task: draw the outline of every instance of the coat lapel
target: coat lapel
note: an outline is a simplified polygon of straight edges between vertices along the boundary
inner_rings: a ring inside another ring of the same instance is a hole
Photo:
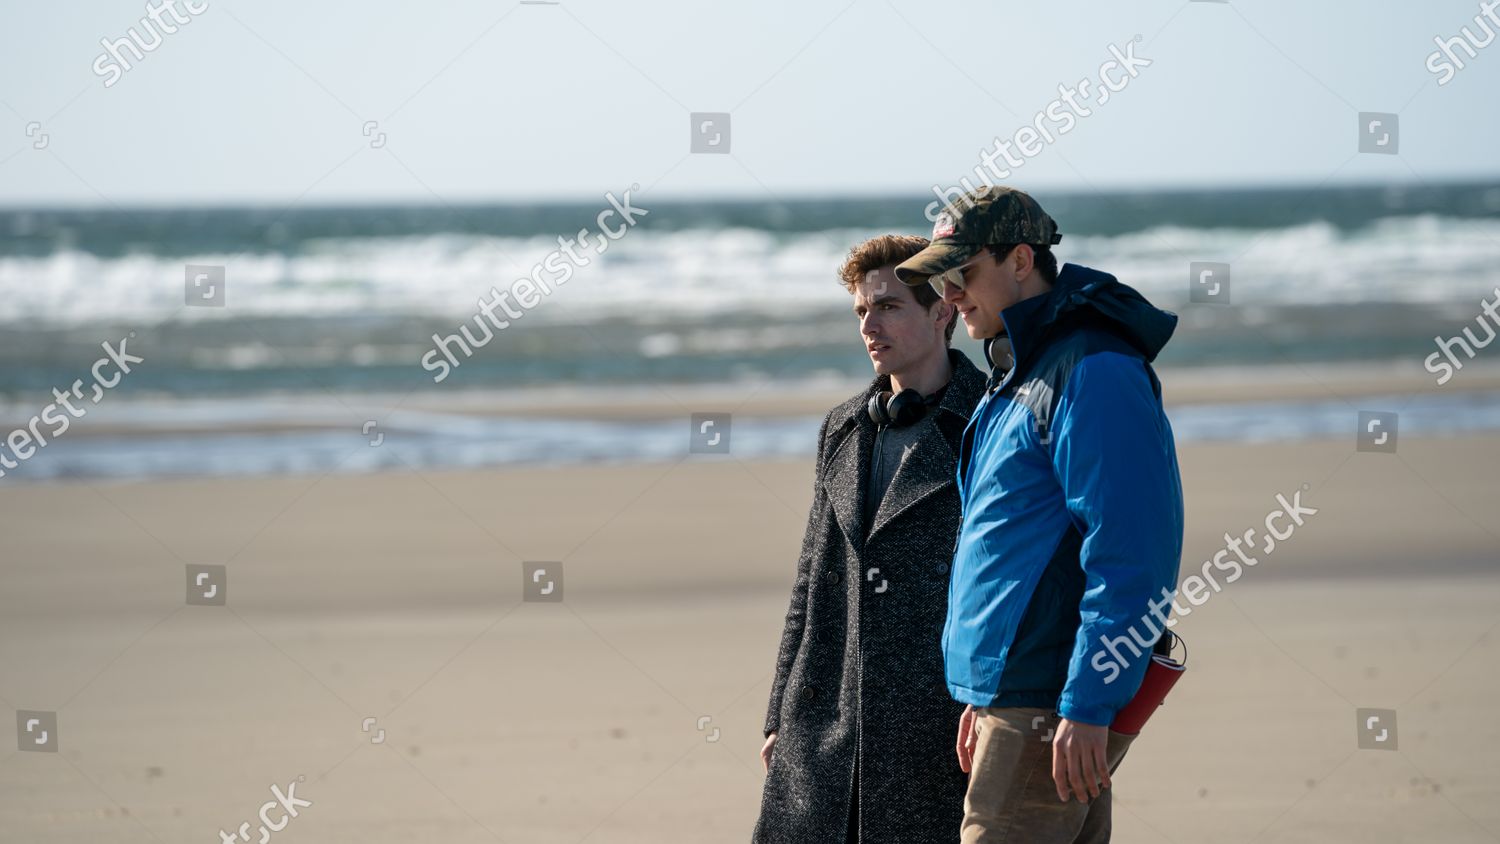
[[[954,366],[948,389],[937,409],[919,424],[927,427],[918,439],[914,449],[899,466],[877,510],[870,532],[870,539],[895,518],[956,481],[956,466],[963,433],[983,386],[984,376],[960,353],[950,351],[950,357]]]
[[[902,462],[875,514],[873,525],[866,525],[863,503],[867,488],[877,428],[864,409],[869,397],[878,390],[889,389],[889,376],[878,376],[864,393],[844,405],[839,414],[843,419],[838,429],[829,434],[824,469],[824,484],[837,522],[855,551],[862,554],[869,538],[905,510],[930,497],[955,480],[956,458],[965,426],[983,388],[985,376],[958,351],[949,350],[954,367],[952,380],[940,406],[919,424],[931,427],[919,437],[914,451]]]
[[[874,438],[874,425],[863,412],[862,407],[860,411],[847,417],[827,462],[825,484],[836,519],[856,553],[862,551],[866,535],[863,502],[868,484],[868,476]]]
[[[919,423],[926,428],[919,437],[913,450],[901,463],[878,507],[870,533],[871,542],[878,532],[896,516],[948,485],[955,483],[954,466],[956,452],[943,434],[936,418],[928,418]]]

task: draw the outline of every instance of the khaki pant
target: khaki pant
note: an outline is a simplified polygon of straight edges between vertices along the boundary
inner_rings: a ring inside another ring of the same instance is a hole
[[[1109,841],[1111,829],[1111,789],[1102,789],[1100,795],[1084,805],[1071,796],[1066,803],[1059,801],[1052,775],[1052,738],[1059,720],[1046,708],[991,708],[975,709],[974,727],[977,736],[961,829],[962,844],[998,844],[1003,841],[1018,844],[1104,844]],[[1111,775],[1117,769],[1134,737],[1109,731],[1106,758]]]

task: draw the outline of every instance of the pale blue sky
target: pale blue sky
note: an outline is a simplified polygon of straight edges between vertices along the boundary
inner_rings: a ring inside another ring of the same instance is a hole
[[[1287,183],[1425,181],[1500,177],[1496,99],[1500,47],[1489,46],[1441,88],[1424,64],[1436,36],[1454,36],[1479,13],[1478,2],[1181,2],[1015,4],[958,0],[776,0],[739,4],[563,0],[558,6],[472,0],[430,3],[217,0],[107,89],[91,68],[103,37],[119,38],[145,14],[144,0],[12,5],[0,41],[0,205],[272,202],[594,200],[637,182],[657,196],[791,197],[815,194],[918,193],[968,173],[997,136],[1010,136],[1057,97],[1057,86],[1095,75],[1114,45],[1142,36],[1135,53],[1152,61],[1128,86],[1015,172],[1011,184],[1052,189]],[[1358,111],[1400,112],[1400,155],[1356,155]],[[691,111],[732,113],[732,155],[688,155]],[[373,150],[361,127],[373,119],[386,144]]]

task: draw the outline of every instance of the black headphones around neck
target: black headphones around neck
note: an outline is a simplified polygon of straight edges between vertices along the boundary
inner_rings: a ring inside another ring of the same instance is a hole
[[[928,410],[929,400],[925,398],[915,388],[907,388],[893,395],[891,391],[879,391],[871,396],[867,405],[867,411],[871,420],[879,426],[906,427],[914,424],[924,418]]]

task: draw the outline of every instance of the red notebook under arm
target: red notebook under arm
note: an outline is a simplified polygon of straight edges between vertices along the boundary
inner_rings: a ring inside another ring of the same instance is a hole
[[[1123,734],[1137,735],[1185,671],[1186,665],[1186,647],[1184,643],[1184,656],[1181,662],[1172,659],[1169,653],[1153,653],[1140,687],[1135,695],[1117,714],[1109,729]],[[1174,641],[1181,641],[1180,637],[1167,633]]]

